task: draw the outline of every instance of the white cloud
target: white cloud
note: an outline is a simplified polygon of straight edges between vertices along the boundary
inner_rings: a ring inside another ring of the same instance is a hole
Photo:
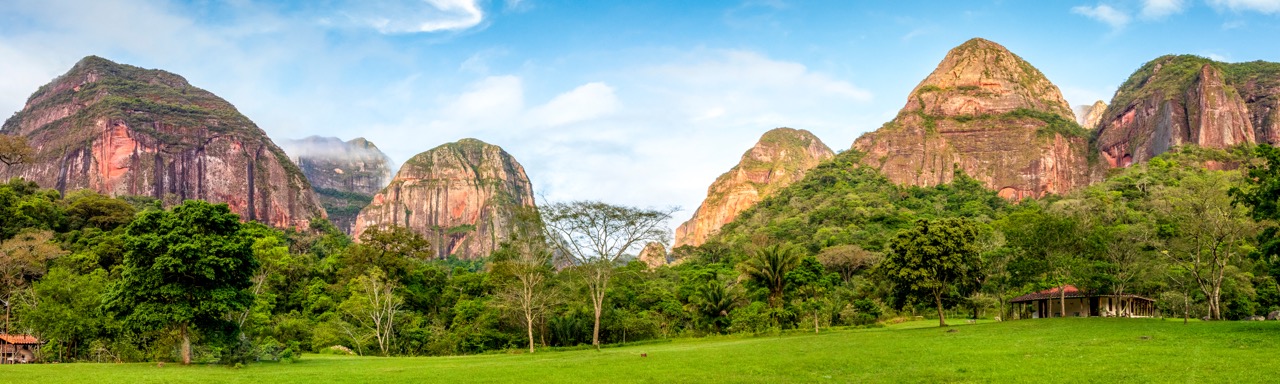
[[[620,105],[612,87],[602,82],[592,82],[578,87],[571,91],[557,96],[546,104],[532,109],[529,114],[531,122],[537,125],[553,127],[596,119],[610,114],[616,111]]]
[[[353,0],[338,7],[338,15],[357,26],[371,28],[385,34],[420,33],[460,31],[476,27],[484,21],[484,12],[479,5],[477,0],[415,0],[369,1]],[[333,24],[331,17],[322,17],[322,23]]]
[[[1187,4],[1186,0],[1144,0],[1140,15],[1145,19],[1154,20],[1162,19],[1173,14],[1181,13],[1186,8]]]
[[[1218,9],[1228,9],[1232,11],[1239,12],[1249,11],[1269,14],[1280,13],[1280,0],[1208,0],[1208,3]]]
[[[1125,12],[1112,7],[1106,4],[1099,4],[1093,7],[1085,6],[1072,7],[1072,13],[1076,13],[1107,24],[1116,30],[1124,28],[1130,22],[1130,16]]]

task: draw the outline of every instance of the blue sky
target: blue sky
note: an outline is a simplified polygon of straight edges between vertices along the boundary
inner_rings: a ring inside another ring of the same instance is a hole
[[[781,126],[809,129],[835,150],[847,149],[855,139],[892,118],[914,86],[935,68],[947,50],[975,36],[1001,43],[1042,70],[1073,105],[1109,99],[1118,85],[1141,64],[1163,54],[1196,54],[1225,61],[1280,60],[1280,0],[948,1],[687,1],[417,0],[387,1],[329,0],[295,2],[126,0],[100,1],[0,1],[0,111],[17,111],[30,93],[87,55],[98,55],[123,63],[171,71],[229,100],[277,140],[315,135],[370,139],[398,162],[443,143],[471,136],[503,147],[523,164],[542,200],[597,199],[627,205],[683,208],[672,225],[689,218],[715,177],[729,169],[764,131]]]

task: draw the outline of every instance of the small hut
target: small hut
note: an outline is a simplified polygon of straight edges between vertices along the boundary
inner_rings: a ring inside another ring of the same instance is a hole
[[[40,340],[30,335],[6,334],[0,334],[0,364],[29,363],[35,360],[36,349],[39,348]]]
[[[1020,296],[1010,301],[1017,309],[1019,314],[1029,313],[1031,318],[1064,317],[1088,317],[1092,316],[1111,317],[1152,317],[1158,315],[1154,299],[1130,294],[1090,294],[1068,284],[1062,287],[1053,288]],[[1065,311],[1062,301],[1065,294]]]

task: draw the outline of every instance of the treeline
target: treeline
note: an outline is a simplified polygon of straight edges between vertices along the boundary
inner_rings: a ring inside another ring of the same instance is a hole
[[[371,229],[356,243],[322,219],[302,231],[283,231],[240,221],[223,206],[194,201],[166,209],[150,198],[112,198],[84,190],[62,195],[15,178],[0,188],[0,293],[9,310],[5,325],[10,333],[30,333],[45,341],[40,354],[44,361],[175,361],[236,362],[295,359],[302,353],[352,353],[366,355],[451,355],[515,349],[564,348],[727,333],[759,334],[840,326],[872,326],[913,316],[1019,317],[1008,301],[1021,294],[1068,284],[1096,293],[1131,293],[1155,297],[1164,315],[1240,319],[1280,309],[1274,236],[1280,180],[1269,167],[1280,162],[1275,150],[1265,146],[1224,151],[1188,148],[1115,172],[1103,182],[1071,194],[1010,204],[970,177],[958,173],[951,184],[923,188],[896,186],[874,170],[858,166],[860,153],[849,151],[810,171],[805,178],[746,211],[702,246],[673,249],[666,265],[652,266],[636,258],[648,240],[666,240],[670,211],[638,209],[595,202],[556,203],[516,214],[513,237],[489,257],[478,261],[441,258],[422,236],[400,226]],[[920,265],[898,256],[938,254],[915,246],[922,242],[952,250],[942,268],[954,278],[939,285],[922,283],[933,275],[903,278]]]

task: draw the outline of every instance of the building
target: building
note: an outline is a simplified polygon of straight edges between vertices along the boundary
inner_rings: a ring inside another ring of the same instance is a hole
[[[1065,286],[1022,295],[1009,301],[1014,307],[1016,315],[1021,318],[1070,317],[1087,317],[1091,316],[1112,317],[1153,317],[1159,315],[1153,299],[1129,294],[1118,295],[1112,294],[1090,294],[1070,285]],[[1065,312],[1061,300],[1065,292]]]
[[[0,364],[28,363],[34,361],[36,350],[39,348],[40,342],[37,338],[29,335],[7,334],[0,334]]]

